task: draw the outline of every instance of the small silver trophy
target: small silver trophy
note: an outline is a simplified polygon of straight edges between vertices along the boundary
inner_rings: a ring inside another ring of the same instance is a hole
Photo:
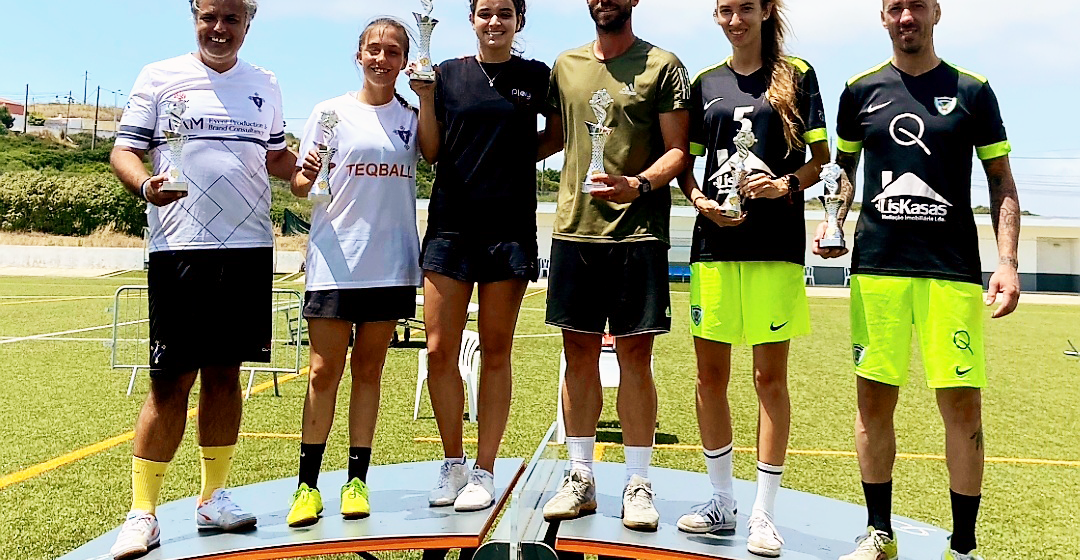
[[[592,146],[590,166],[583,184],[583,193],[590,193],[594,190],[608,188],[608,185],[594,180],[595,175],[606,174],[604,159],[605,148],[607,140],[613,130],[605,125],[608,115],[608,109],[615,102],[605,88],[593,93],[589,103],[597,122],[586,122],[590,135]]]
[[[738,218],[743,214],[742,199],[738,190],[745,180],[748,174],[746,162],[750,154],[750,148],[756,144],[756,138],[752,131],[749,127],[742,127],[733,140],[737,150],[733,165],[734,169],[734,181],[729,187],[722,187],[719,194],[721,204],[719,209],[722,215],[729,218]]]
[[[833,248],[846,248],[844,234],[839,224],[839,214],[844,203],[844,198],[839,195],[840,186],[839,182],[842,175],[842,168],[833,162],[823,166],[820,177],[825,186],[825,195],[819,197],[825,209],[827,221],[827,228],[823,238],[819,242],[819,246],[824,249]]]
[[[322,142],[316,143],[316,150],[321,160],[321,166],[314,185],[308,195],[308,199],[317,203],[330,201],[331,197],[329,177],[331,162],[338,150],[330,145],[336,133],[335,129],[338,125],[340,120],[336,112],[331,110],[322,112],[319,123],[322,133]]]
[[[411,79],[429,82],[435,81],[436,76],[431,57],[431,35],[439,20],[430,17],[433,10],[433,0],[420,0],[425,14],[413,13],[416,18],[419,30],[419,39],[417,67],[412,75]]]
[[[169,180],[160,187],[160,191],[188,192],[188,183],[180,181],[183,174],[183,151],[189,137],[184,133],[183,115],[187,108],[186,98],[178,97],[166,102],[167,115],[166,115],[167,123],[163,131],[170,154],[170,161]]]

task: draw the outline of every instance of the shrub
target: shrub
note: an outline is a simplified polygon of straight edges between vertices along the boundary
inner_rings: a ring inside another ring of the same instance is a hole
[[[141,235],[146,222],[145,204],[132,195],[109,173],[78,174],[44,173],[37,170],[0,174],[0,229],[11,231],[25,231],[64,235],[88,235],[100,228],[109,228],[130,235]]]

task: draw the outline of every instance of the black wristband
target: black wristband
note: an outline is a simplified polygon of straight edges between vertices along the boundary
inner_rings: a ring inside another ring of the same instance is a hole
[[[137,194],[142,200],[148,202],[148,199],[146,193],[146,189],[148,184],[152,179],[152,177],[148,177],[141,184]]]

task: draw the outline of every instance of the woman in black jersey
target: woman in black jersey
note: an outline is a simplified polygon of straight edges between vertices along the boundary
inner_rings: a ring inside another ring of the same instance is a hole
[[[790,339],[809,332],[809,313],[803,277],[805,246],[802,187],[814,184],[829,155],[822,104],[814,69],[802,59],[785,56],[783,46],[787,29],[782,0],[717,0],[714,16],[732,46],[733,54],[725,61],[703,71],[693,80],[691,110],[691,154],[706,157],[706,184],[699,186],[689,165],[681,187],[700,214],[695,227],[691,259],[691,318],[697,358],[697,410],[707,468],[714,489],[711,501],[680,518],[677,526],[683,531],[699,533],[735,528],[735,503],[732,491],[732,427],[727,395],[733,343],[753,346],[754,382],[759,401],[758,430],[758,493],[749,520],[748,551],[770,557],[780,556],[783,541],[773,522],[773,510],[785,459],[790,423],[787,365]],[[734,188],[743,196],[743,215],[733,218],[723,216],[720,203]],[[741,154],[734,137],[747,137],[754,136],[749,150]],[[738,171],[745,158],[745,177]]]
[[[434,84],[412,80],[411,86],[420,98],[419,145],[425,159],[438,165],[428,212],[428,227],[422,246],[421,264],[424,275],[424,317],[427,337],[429,390],[446,457],[437,483],[429,497],[430,506],[454,506],[459,512],[489,508],[494,502],[493,467],[508,418],[511,393],[511,349],[518,312],[528,282],[537,278],[535,167],[539,145],[536,117],[549,111],[546,100],[550,70],[545,64],[513,54],[514,37],[525,25],[526,0],[471,0],[470,20],[480,44],[477,56],[447,60],[438,66]],[[471,473],[466,464],[462,441],[463,389],[457,364],[473,286],[478,284],[480,359],[478,455]]]

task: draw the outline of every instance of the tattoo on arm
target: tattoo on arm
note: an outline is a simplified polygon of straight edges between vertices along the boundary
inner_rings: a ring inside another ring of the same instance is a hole
[[[983,450],[984,446],[984,432],[981,426],[970,438],[974,443],[976,450]]]

